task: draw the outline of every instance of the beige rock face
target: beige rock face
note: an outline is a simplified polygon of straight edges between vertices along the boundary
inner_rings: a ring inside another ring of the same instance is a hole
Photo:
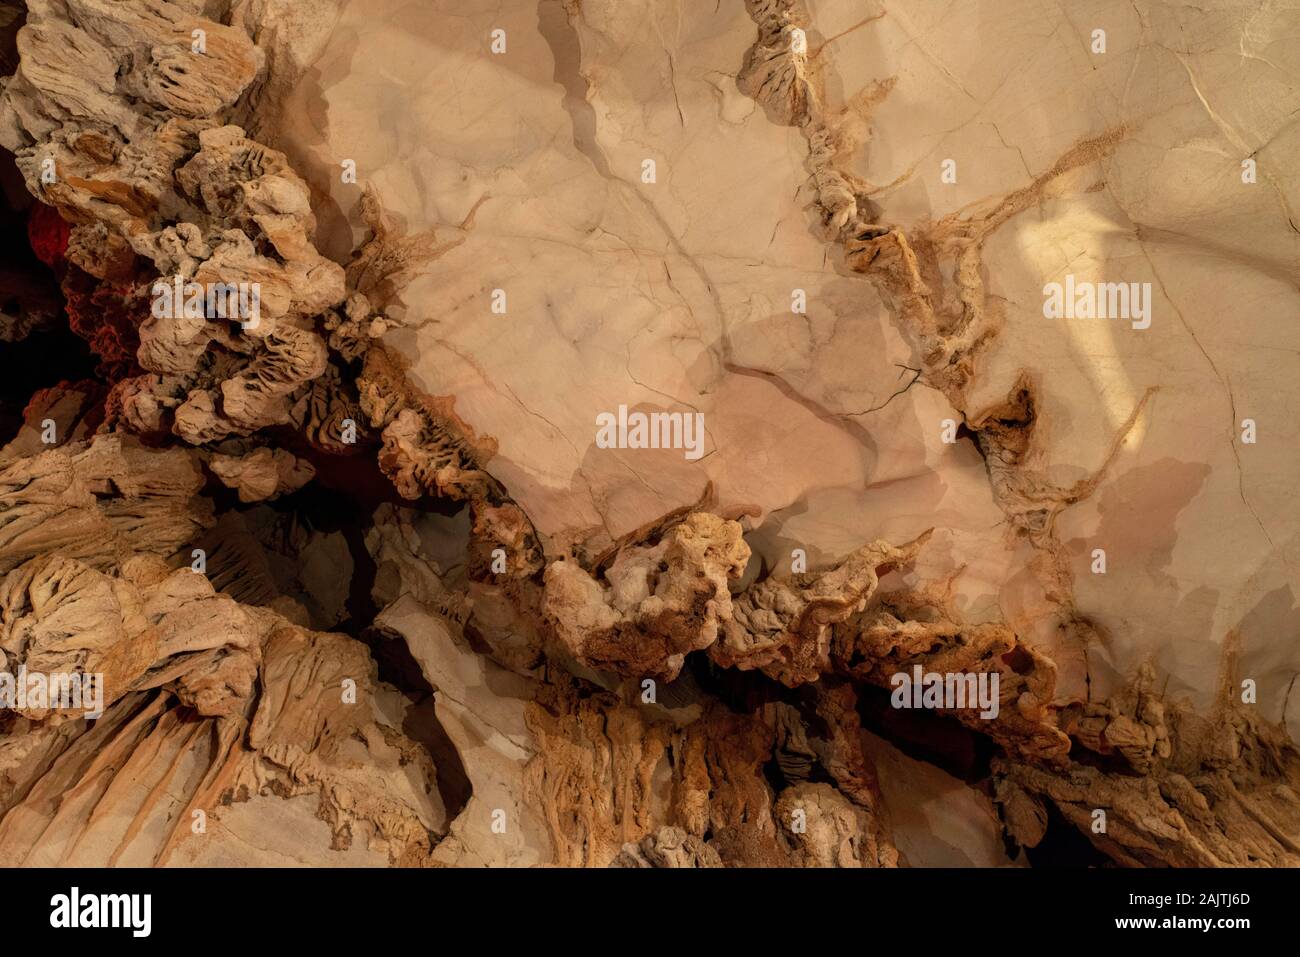
[[[284,451],[260,448],[244,455],[215,454],[208,465],[224,485],[236,490],[241,502],[260,501],[276,497],[282,493],[295,491],[309,482],[314,475],[314,466]]]
[[[21,432],[0,451],[0,650],[6,670],[103,676],[103,714],[28,704],[0,712],[0,846],[5,863],[708,867],[1002,866],[1050,862],[1049,828],[1077,828],[1101,860],[1132,866],[1300,865],[1300,707],[1289,695],[1300,667],[1297,332],[1300,13],[1234,0],[1199,8],[1173,4],[802,0],[542,0],[530,3],[32,0],[0,102],[0,134],[33,198],[57,210],[72,233],[59,262],[128,317],[101,337],[130,344],[101,394],[71,381],[32,396]],[[182,306],[189,287],[257,290],[255,315]],[[925,675],[990,694],[981,704],[911,693]]]

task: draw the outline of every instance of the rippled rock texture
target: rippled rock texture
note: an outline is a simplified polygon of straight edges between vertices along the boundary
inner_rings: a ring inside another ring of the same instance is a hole
[[[36,0],[0,6],[7,243],[0,271],[0,350],[5,351],[0,484],[0,864],[728,867],[1300,865],[1300,697],[1300,511],[1292,488],[1300,462],[1300,266],[1300,13],[1284,5],[800,0],[536,0],[500,3],[385,0]]]

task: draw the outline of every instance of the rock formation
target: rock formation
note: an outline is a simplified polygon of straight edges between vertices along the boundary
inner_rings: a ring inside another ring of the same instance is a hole
[[[1,28],[0,132],[14,245],[0,269],[0,345],[9,382],[0,393],[0,864],[767,867],[1300,865],[1300,715],[1289,696],[1300,668],[1300,512],[1294,503],[1297,253],[1295,145],[1300,98],[1297,14],[1230,0],[1211,9],[1104,1],[1081,12],[1055,4],[861,4],[838,0],[547,0],[499,5],[273,0],[32,0]]]

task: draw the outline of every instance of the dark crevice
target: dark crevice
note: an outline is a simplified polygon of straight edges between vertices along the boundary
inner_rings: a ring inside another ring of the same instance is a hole
[[[872,685],[857,684],[858,712],[864,727],[886,740],[908,756],[936,766],[971,786],[978,786],[991,778],[991,760],[1000,750],[989,738],[966,727],[954,718],[930,710],[900,709],[892,707],[890,690]]]
[[[1113,867],[1113,862],[1093,845],[1091,841],[1074,825],[1067,821],[1053,804],[1046,802],[1048,817],[1046,832],[1035,848],[1024,848],[1025,856],[1034,868],[1068,868]],[[1008,836],[1008,852],[1013,853],[1014,844]]]

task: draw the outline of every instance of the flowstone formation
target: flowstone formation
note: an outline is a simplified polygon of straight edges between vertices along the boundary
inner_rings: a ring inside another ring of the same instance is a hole
[[[878,4],[831,0],[545,0],[500,4],[247,0],[32,0],[0,7],[8,240],[0,306],[0,666],[0,864],[791,867],[1300,865],[1300,711],[1289,695],[1300,670],[1300,511],[1295,507],[1297,302],[1300,13],[1248,4]]]

